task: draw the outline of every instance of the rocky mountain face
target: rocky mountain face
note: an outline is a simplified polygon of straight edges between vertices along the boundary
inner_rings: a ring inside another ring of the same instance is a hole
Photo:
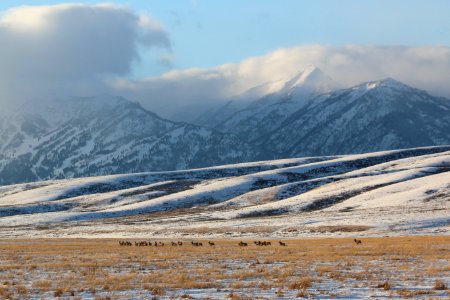
[[[159,170],[169,170],[207,166],[222,163],[249,161],[256,155],[248,143],[243,142],[230,134],[221,133],[215,130],[183,123],[172,122],[161,118],[155,114],[145,110],[140,105],[118,97],[104,96],[100,97],[62,101],[50,101],[32,104],[7,119],[3,119],[0,125],[0,184],[31,181],[53,178],[59,178]]]
[[[318,69],[311,66],[284,83],[268,84],[242,95],[252,95],[267,91],[267,95],[246,105],[236,99],[221,107],[216,107],[197,120],[197,125],[170,121],[144,109],[138,104],[119,97],[106,96],[58,101],[35,101],[16,112],[0,118],[0,185],[47,179],[136,172],[184,169],[250,161],[293,157],[360,153],[403,148],[450,144],[450,99],[430,96],[427,92],[410,87],[392,79],[366,83],[351,88],[336,90],[336,84]]]

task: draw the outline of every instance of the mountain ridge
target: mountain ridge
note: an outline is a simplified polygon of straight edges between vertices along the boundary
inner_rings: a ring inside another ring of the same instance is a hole
[[[142,108],[140,104],[122,99],[108,106],[100,105],[96,108],[87,108],[80,102],[75,113],[68,119],[54,127],[46,126],[44,131],[40,132],[35,136],[23,131],[23,123],[16,124],[16,132],[5,139],[1,150],[0,163],[0,182],[4,184],[20,181],[89,175],[104,175],[110,173],[155,170],[176,169],[191,166],[206,166],[221,161],[245,161],[249,159],[251,150],[249,146],[230,135],[207,128],[179,122],[172,122]],[[16,180],[7,180],[16,176]]]

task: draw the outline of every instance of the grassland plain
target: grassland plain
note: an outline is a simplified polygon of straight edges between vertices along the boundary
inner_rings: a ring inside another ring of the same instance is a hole
[[[278,240],[271,240],[271,246],[257,246],[253,240],[244,240],[249,246],[238,246],[239,240],[214,240],[211,247],[207,240],[202,240],[203,246],[193,246],[190,240],[173,241],[160,240],[159,246],[143,246],[135,246],[136,240],[128,239],[133,246],[120,246],[117,239],[0,239],[0,299],[49,299],[53,298],[72,299],[179,299],[184,298],[237,299],[344,298],[401,298],[448,299],[450,295],[448,287],[450,276],[450,236],[413,236],[401,237],[361,238],[362,244],[357,244],[350,238],[307,239],[283,240],[286,246],[281,246]]]

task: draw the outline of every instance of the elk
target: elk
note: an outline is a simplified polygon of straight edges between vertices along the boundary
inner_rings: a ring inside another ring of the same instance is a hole
[[[242,247],[248,246],[248,244],[241,241],[240,241],[238,245]]]
[[[286,246],[286,243],[279,241],[279,245],[282,246]]]
[[[184,244],[180,241],[177,242],[179,246],[182,246]]]
[[[178,244],[172,241],[171,244],[173,246],[178,246]]]
[[[355,245],[362,244],[362,241],[358,239],[354,239],[354,242],[357,244]]]
[[[215,243],[214,242],[208,241],[208,244],[211,246],[215,246]]]

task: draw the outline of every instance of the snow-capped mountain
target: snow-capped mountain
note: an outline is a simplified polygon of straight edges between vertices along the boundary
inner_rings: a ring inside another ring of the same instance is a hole
[[[273,118],[278,121],[283,119],[284,116],[288,115],[300,107],[306,101],[312,97],[336,88],[337,84],[316,67],[311,65],[305,68],[295,76],[286,80],[281,79],[255,86],[251,88],[243,93],[233,97],[224,103],[220,103],[214,107],[209,109],[192,122],[195,124],[215,128],[224,131],[232,131],[235,129],[240,132],[260,122],[265,123],[263,119],[268,118]]]
[[[215,127],[218,130],[224,132],[232,132],[246,140],[255,141],[267,135],[275,128],[279,127],[287,118],[307,104],[310,100],[321,94],[328,92],[335,88],[336,84],[319,69],[311,65],[291,79],[285,82],[278,91],[271,93],[252,103],[245,108],[237,112]]]
[[[318,68],[310,66],[289,80],[277,91],[265,96],[233,114],[225,107],[211,115],[211,119],[217,115],[228,116],[225,120],[213,127],[222,132],[232,133],[244,140],[248,141],[261,152],[259,159],[281,158],[288,157],[361,153],[380,150],[436,145],[450,144],[450,100],[440,97],[435,97],[422,90],[416,89],[390,78],[379,81],[364,83],[347,89],[336,89],[336,84]]]
[[[365,83],[349,89],[345,89],[321,95],[313,99],[291,115],[279,126],[274,126],[269,134],[260,137],[257,143],[268,152],[276,153],[284,157],[304,155],[320,155],[361,153],[372,151],[434,145],[450,144],[450,99],[430,96],[427,92],[410,87],[393,79],[388,78],[380,81]]]
[[[14,113],[0,119],[0,185],[4,184],[48,179],[135,172],[184,169],[258,160],[307,156],[360,153],[403,148],[450,144],[450,100],[431,96],[427,92],[410,87],[393,79],[365,83],[348,89],[334,90],[337,85],[317,68],[311,66],[285,82],[258,88],[271,93],[244,106],[235,99],[223,107],[209,111],[202,123],[211,127],[170,121],[144,109],[138,104],[120,97],[102,96],[80,99],[35,101]]]
[[[167,170],[207,166],[222,163],[247,161],[255,155],[249,145],[228,134],[223,134],[215,130],[183,123],[178,123],[166,120],[144,109],[138,104],[119,97],[102,96],[91,98],[39,102],[28,105],[15,114],[0,123],[0,184],[47,179],[156,170]]]

